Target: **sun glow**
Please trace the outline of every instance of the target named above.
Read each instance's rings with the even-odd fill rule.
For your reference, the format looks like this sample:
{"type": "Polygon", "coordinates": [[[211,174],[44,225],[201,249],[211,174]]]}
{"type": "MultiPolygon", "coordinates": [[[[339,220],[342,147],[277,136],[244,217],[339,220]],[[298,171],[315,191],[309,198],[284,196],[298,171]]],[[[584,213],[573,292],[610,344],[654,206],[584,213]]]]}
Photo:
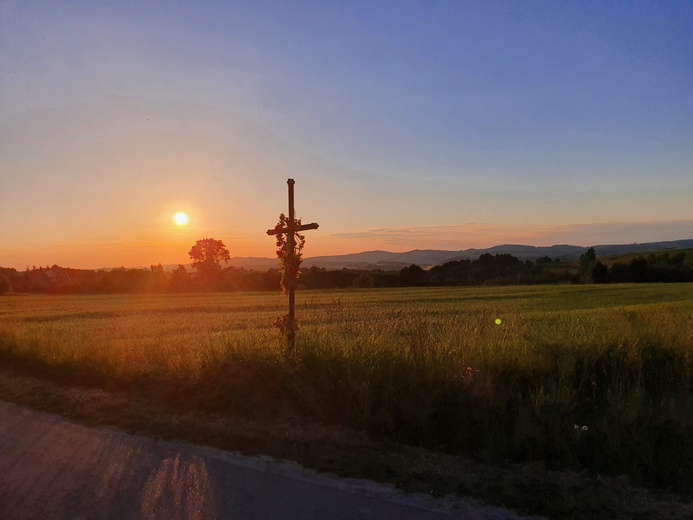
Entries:
{"type": "Polygon", "coordinates": [[[188,223],[189,219],[187,215],[182,212],[178,212],[174,214],[172,218],[174,223],[178,226],[184,226],[188,223]]]}

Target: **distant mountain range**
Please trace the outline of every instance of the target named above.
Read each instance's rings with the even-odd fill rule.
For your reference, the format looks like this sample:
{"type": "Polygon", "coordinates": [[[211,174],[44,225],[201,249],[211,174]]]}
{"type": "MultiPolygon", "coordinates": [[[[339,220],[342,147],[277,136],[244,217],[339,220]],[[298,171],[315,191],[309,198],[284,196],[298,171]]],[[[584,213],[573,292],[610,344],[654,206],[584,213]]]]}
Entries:
{"type": "MultiPolygon", "coordinates": [[[[343,255],[321,256],[305,258],[301,266],[308,267],[315,266],[330,269],[369,269],[398,270],[413,264],[426,268],[452,261],[464,259],[474,260],[483,254],[510,254],[522,260],[534,260],[546,256],[563,261],[576,260],[589,248],[575,245],[556,245],[545,247],[506,244],[484,249],[469,249],[457,251],[433,250],[415,250],[398,253],[377,250],[343,255]]],[[[693,248],[693,239],[684,240],[612,245],[594,245],[597,256],[605,257],[639,253],[693,248]]],[[[277,258],[249,257],[235,257],[226,265],[248,269],[265,270],[277,267],[277,258]]],[[[166,270],[176,269],[177,265],[164,266],[166,270]]]]}

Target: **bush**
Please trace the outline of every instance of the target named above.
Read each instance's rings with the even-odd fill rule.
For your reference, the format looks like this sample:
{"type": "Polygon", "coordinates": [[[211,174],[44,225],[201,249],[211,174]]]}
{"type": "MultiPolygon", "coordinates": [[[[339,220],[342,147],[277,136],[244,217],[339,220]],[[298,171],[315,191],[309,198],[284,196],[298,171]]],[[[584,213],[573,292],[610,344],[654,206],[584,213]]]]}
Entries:
{"type": "Polygon", "coordinates": [[[11,282],[7,276],[6,276],[2,273],[0,273],[0,294],[13,291],[12,290],[12,286],[11,282]]]}

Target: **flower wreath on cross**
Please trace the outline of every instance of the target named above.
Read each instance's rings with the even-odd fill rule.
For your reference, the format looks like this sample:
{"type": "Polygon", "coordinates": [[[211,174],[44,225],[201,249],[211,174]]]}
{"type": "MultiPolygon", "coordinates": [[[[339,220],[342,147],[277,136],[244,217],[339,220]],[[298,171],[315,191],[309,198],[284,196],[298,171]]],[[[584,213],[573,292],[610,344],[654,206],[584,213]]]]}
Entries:
{"type": "MultiPolygon", "coordinates": [[[[305,236],[301,234],[294,232],[294,248],[292,252],[287,233],[281,231],[289,228],[289,218],[282,212],[279,217],[279,223],[275,226],[276,236],[277,256],[280,262],[280,283],[283,294],[287,294],[290,287],[295,286],[297,280],[300,274],[300,264],[302,260],[302,253],[305,243],[305,236]]],[[[283,334],[288,336],[296,333],[298,329],[297,324],[295,320],[291,321],[289,314],[278,317],[274,324],[283,334]]],[[[295,219],[294,228],[301,226],[301,219],[295,219]]]]}
{"type": "MultiPolygon", "coordinates": [[[[289,287],[297,280],[300,274],[299,270],[302,259],[302,251],[305,245],[305,236],[294,231],[294,238],[295,248],[292,252],[290,246],[288,239],[288,233],[278,232],[283,229],[288,229],[289,219],[283,212],[279,217],[279,221],[275,228],[277,230],[276,239],[276,244],[277,248],[276,253],[280,261],[280,282],[284,295],[288,292],[289,287]]],[[[295,219],[294,228],[301,226],[301,219],[295,219]]]]}

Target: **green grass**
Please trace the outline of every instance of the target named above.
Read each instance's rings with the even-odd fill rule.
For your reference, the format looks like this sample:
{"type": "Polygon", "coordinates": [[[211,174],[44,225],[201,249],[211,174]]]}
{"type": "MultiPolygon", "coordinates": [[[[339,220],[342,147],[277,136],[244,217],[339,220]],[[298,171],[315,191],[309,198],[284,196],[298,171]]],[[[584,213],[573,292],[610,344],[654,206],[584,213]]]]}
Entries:
{"type": "Polygon", "coordinates": [[[286,299],[277,294],[65,296],[3,296],[0,300],[0,361],[64,383],[133,392],[164,408],[215,414],[221,412],[260,419],[278,416],[292,423],[311,422],[350,427],[374,437],[447,452],[468,454],[485,461],[546,461],[550,467],[581,469],[610,474],[628,474],[632,480],[691,493],[693,478],[693,285],[650,285],[387,289],[297,293],[297,312],[300,328],[295,351],[288,353],[272,321],[286,310],[286,299]]]}

